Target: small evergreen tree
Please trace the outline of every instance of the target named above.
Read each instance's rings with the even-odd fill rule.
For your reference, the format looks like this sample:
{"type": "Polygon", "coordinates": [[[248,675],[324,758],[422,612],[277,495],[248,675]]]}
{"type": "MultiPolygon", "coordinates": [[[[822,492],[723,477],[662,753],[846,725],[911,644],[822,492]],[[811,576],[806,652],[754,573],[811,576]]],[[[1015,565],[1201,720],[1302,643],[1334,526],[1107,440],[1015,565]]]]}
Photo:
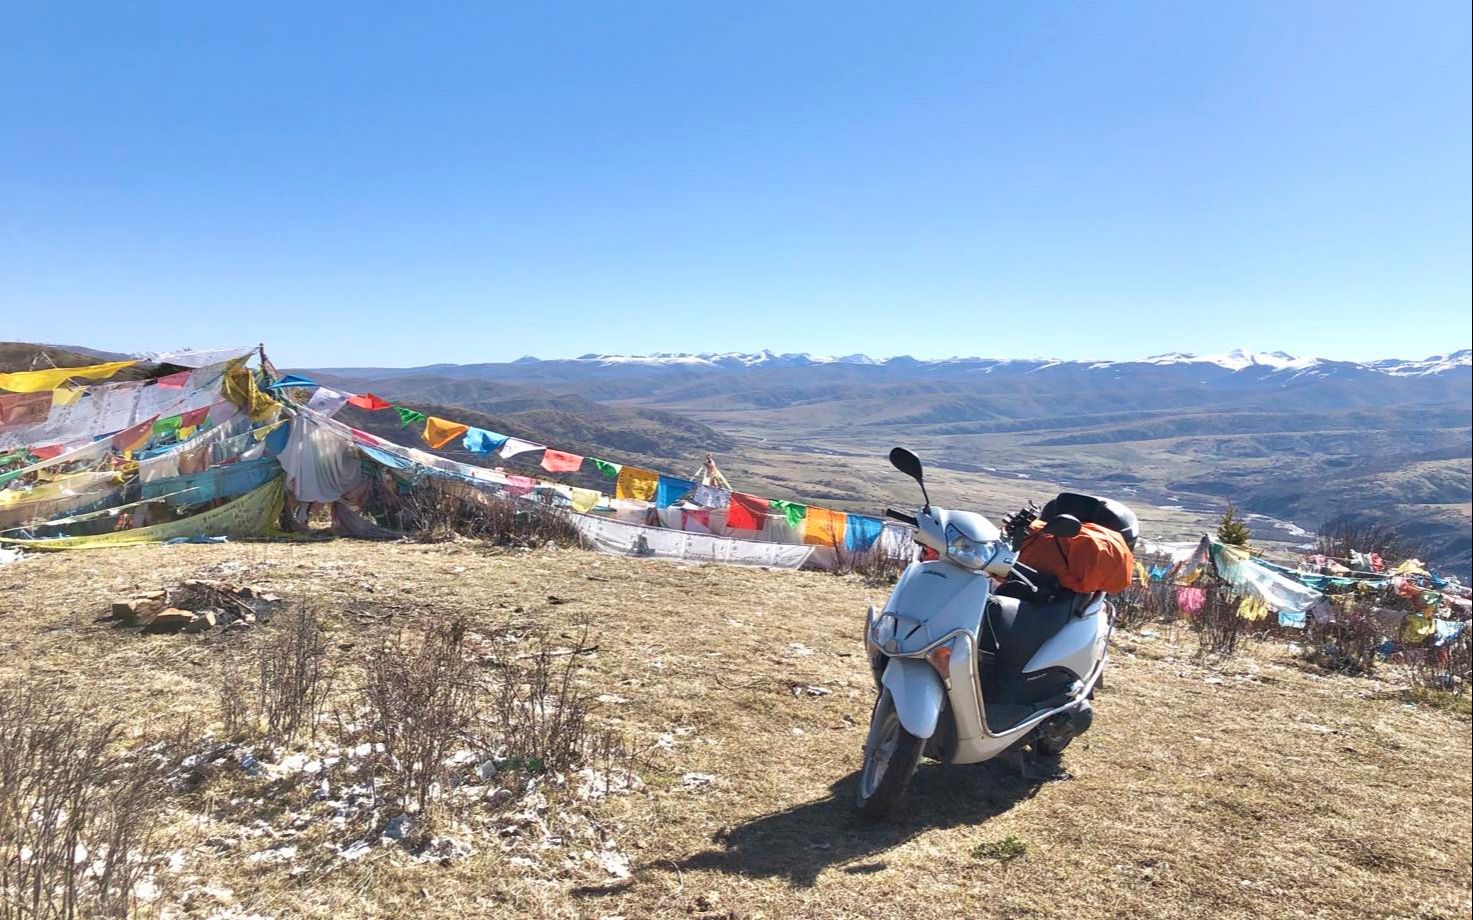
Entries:
{"type": "Polygon", "coordinates": [[[1226,510],[1222,516],[1217,529],[1217,538],[1221,543],[1238,546],[1246,546],[1251,538],[1251,531],[1237,514],[1235,507],[1230,501],[1226,510]]]}

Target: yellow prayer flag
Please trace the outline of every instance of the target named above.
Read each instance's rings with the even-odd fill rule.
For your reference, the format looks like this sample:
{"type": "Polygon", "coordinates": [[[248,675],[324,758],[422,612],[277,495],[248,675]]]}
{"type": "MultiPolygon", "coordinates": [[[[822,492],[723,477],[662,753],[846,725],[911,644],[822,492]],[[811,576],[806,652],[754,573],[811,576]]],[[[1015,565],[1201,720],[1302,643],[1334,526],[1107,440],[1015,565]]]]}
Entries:
{"type": "Polygon", "coordinates": [[[40,370],[4,373],[0,373],[0,389],[16,392],[38,392],[58,389],[67,379],[74,377],[96,380],[109,378],[122,369],[136,364],[137,360],[128,360],[71,368],[55,368],[40,370]]]}
{"type": "Polygon", "coordinates": [[[572,507],[575,512],[586,513],[598,504],[603,494],[593,489],[573,488],[570,490],[572,507]]]}
{"type": "Polygon", "coordinates": [[[258,389],[254,376],[247,367],[234,367],[226,372],[223,378],[221,392],[223,397],[246,411],[252,420],[259,422],[265,420],[278,406],[277,402],[258,389]]]}
{"type": "Polygon", "coordinates": [[[847,525],[847,514],[808,505],[805,521],[804,543],[837,547],[844,544],[847,525]]]}
{"type": "Polygon", "coordinates": [[[465,435],[469,429],[467,425],[435,417],[428,417],[422,437],[429,446],[435,449],[441,449],[453,441],[465,435]]]}
{"type": "Polygon", "coordinates": [[[659,480],[659,473],[626,465],[622,467],[616,485],[616,498],[628,500],[652,501],[657,493],[659,480]]]}
{"type": "Polygon", "coordinates": [[[1251,622],[1267,618],[1269,611],[1267,604],[1260,598],[1250,595],[1243,598],[1238,608],[1238,617],[1251,622]]]}
{"type": "Polygon", "coordinates": [[[67,406],[77,401],[86,390],[82,387],[59,387],[53,391],[53,398],[52,403],[53,407],[67,406]]]}

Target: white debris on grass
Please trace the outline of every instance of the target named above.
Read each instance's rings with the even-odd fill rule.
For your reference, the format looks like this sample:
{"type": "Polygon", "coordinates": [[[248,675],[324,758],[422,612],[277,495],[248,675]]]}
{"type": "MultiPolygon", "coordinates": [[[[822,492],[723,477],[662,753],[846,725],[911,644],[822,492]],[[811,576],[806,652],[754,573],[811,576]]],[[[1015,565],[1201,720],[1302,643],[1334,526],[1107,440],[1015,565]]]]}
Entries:
{"type": "Polygon", "coordinates": [[[680,780],[680,784],[683,789],[691,790],[707,788],[716,785],[717,777],[712,774],[691,772],[683,774],[680,780]]]}
{"type": "Polygon", "coordinates": [[[787,650],[788,654],[795,657],[806,657],[814,654],[815,650],[799,642],[788,643],[787,650]]]}
{"type": "Polygon", "coordinates": [[[578,781],[575,794],[584,799],[596,799],[639,791],[645,788],[644,782],[633,772],[626,770],[595,770],[591,768],[584,768],[577,773],[578,781]]]}

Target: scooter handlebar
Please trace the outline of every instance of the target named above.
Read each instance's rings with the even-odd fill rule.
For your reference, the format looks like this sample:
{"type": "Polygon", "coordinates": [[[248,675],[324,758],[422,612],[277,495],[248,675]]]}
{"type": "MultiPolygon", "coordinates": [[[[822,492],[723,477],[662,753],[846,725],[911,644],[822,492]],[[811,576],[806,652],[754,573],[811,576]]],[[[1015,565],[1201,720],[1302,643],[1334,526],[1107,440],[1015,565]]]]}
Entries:
{"type": "Polygon", "coordinates": [[[885,512],[885,516],[912,526],[918,526],[918,521],[916,517],[892,508],[887,508],[885,512]]]}

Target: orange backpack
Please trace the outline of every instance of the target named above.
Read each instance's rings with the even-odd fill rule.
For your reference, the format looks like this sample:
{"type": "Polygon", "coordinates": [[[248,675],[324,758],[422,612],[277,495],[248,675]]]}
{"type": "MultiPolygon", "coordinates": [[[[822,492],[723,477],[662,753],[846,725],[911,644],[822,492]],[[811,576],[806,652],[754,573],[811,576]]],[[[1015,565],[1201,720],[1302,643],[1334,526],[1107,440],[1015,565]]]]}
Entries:
{"type": "Polygon", "coordinates": [[[1019,561],[1037,570],[1053,574],[1064,588],[1080,593],[1123,591],[1130,585],[1134,564],[1133,555],[1120,533],[1092,523],[1083,524],[1079,533],[1069,539],[1042,533],[1044,522],[1040,520],[1034,522],[1020,549],[1019,561]]]}

